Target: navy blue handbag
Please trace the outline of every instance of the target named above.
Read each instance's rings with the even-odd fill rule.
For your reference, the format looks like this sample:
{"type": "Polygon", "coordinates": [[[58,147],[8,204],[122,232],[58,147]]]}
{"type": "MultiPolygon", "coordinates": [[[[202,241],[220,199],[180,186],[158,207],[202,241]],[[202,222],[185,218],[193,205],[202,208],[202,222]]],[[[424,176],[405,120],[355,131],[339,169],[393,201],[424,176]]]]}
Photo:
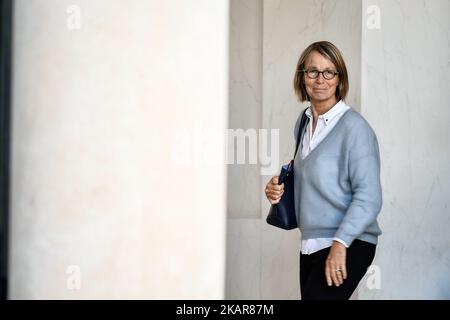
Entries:
{"type": "Polygon", "coordinates": [[[268,224],[287,230],[296,229],[298,225],[297,223],[295,209],[295,202],[294,195],[295,197],[294,182],[294,159],[298,149],[300,141],[301,141],[303,132],[308,120],[305,113],[306,109],[303,112],[299,128],[297,135],[296,146],[293,159],[287,164],[282,166],[279,176],[278,185],[284,183],[284,192],[279,202],[276,204],[272,204],[266,220],[268,224]]]}

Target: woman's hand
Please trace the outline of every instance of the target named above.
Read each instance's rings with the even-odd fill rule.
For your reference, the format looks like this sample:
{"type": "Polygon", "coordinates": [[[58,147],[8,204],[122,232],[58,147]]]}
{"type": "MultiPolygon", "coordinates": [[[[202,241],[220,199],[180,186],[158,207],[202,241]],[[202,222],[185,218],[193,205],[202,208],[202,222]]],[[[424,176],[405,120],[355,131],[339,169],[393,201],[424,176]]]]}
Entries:
{"type": "Polygon", "coordinates": [[[278,176],[275,176],[271,178],[271,179],[267,184],[265,190],[265,192],[266,196],[271,204],[275,204],[279,202],[283,193],[284,193],[284,183],[280,185],[278,185],[278,176]]]}
{"type": "Polygon", "coordinates": [[[339,287],[347,277],[346,262],[346,247],[341,243],[337,241],[333,241],[333,243],[326,261],[325,273],[327,284],[330,286],[335,285],[339,287]]]}

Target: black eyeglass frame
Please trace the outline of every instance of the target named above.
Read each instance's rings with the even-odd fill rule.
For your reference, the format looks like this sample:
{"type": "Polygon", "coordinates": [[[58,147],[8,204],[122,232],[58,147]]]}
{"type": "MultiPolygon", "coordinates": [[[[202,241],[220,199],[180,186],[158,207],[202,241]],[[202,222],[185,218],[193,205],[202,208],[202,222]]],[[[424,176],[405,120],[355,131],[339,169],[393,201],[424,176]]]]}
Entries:
{"type": "Polygon", "coordinates": [[[307,78],[313,79],[313,80],[318,78],[320,73],[321,75],[322,73],[322,77],[327,80],[332,80],[335,76],[339,74],[339,72],[338,71],[326,70],[320,71],[315,69],[311,70],[301,69],[303,70],[297,70],[297,72],[300,72],[305,74],[309,77],[307,78]],[[314,77],[312,77],[308,74],[311,72],[315,72],[318,74],[314,77]],[[327,78],[325,75],[326,72],[332,74],[331,78],[327,78]]]}

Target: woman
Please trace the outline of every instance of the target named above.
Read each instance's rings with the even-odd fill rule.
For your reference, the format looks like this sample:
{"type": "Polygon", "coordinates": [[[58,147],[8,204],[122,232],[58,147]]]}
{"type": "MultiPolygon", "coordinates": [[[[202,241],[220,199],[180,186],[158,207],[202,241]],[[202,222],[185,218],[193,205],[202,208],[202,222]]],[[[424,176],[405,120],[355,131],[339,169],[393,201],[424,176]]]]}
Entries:
{"type": "MultiPolygon", "coordinates": [[[[330,42],[322,41],[311,44],[302,54],[299,59],[294,80],[295,93],[300,101],[310,101],[310,106],[304,111],[309,120],[301,135],[298,151],[294,159],[295,206],[299,228],[302,236],[300,258],[300,285],[302,299],[349,299],[372,262],[375,254],[377,239],[381,232],[376,219],[382,207],[382,194],[380,182],[380,162],[378,142],[375,134],[370,126],[362,116],[344,102],[349,87],[346,67],[340,51],[330,42]]],[[[284,185],[278,185],[278,175],[270,180],[265,189],[266,195],[272,205],[279,202],[283,193],[284,185]]],[[[294,131],[296,138],[303,111],[297,120],[294,131]]]]}

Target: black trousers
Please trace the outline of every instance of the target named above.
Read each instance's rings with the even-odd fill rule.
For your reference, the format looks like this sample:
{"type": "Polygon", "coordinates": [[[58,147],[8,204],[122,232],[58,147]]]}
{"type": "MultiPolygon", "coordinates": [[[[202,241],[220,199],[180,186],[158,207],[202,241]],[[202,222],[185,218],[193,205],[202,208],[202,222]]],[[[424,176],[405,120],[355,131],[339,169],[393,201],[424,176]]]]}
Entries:
{"type": "Polygon", "coordinates": [[[326,248],[309,255],[300,253],[300,288],[302,300],[348,300],[365,274],[372,262],[375,254],[376,246],[374,244],[356,239],[347,250],[346,258],[347,278],[338,288],[334,285],[328,286],[325,275],[325,264],[330,248],[326,248]]]}

